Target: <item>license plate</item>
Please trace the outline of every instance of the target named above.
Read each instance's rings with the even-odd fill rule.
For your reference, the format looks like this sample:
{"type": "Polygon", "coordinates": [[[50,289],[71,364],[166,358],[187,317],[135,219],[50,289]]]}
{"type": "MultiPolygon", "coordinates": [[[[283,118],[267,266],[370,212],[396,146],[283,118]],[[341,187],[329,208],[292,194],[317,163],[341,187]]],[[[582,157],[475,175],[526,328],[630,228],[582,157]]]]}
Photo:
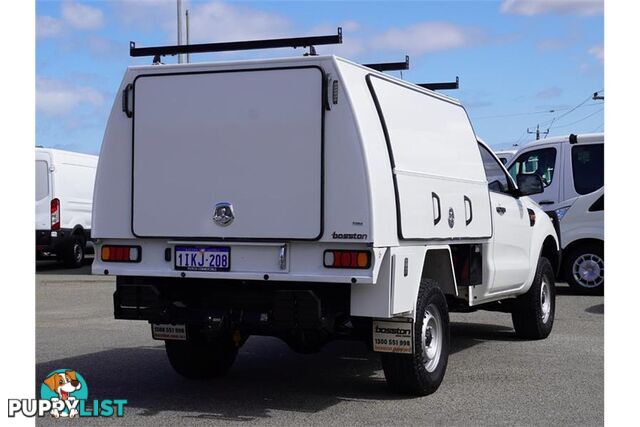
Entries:
{"type": "Polygon", "coordinates": [[[187,340],[186,332],[186,328],[184,324],[152,324],[152,335],[153,339],[160,340],[187,340]]]}
{"type": "Polygon", "coordinates": [[[411,320],[403,321],[389,321],[373,320],[373,348],[375,352],[399,353],[404,354],[412,354],[414,346],[413,322],[411,320]]]}
{"type": "Polygon", "coordinates": [[[184,246],[175,246],[175,270],[200,271],[230,271],[230,247],[206,247],[184,246]]]}

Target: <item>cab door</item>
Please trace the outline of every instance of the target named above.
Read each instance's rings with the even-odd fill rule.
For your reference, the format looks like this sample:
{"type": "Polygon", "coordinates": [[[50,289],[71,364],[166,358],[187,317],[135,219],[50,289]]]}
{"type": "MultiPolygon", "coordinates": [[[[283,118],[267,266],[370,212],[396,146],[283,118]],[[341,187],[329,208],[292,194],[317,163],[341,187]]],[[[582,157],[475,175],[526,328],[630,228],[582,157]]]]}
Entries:
{"type": "Polygon", "coordinates": [[[515,187],[507,172],[497,158],[484,146],[480,144],[480,149],[489,187],[492,215],[493,237],[489,245],[488,257],[493,260],[493,274],[488,275],[488,280],[486,292],[486,297],[502,291],[520,288],[528,277],[530,266],[530,222],[527,209],[521,200],[513,196],[515,187]]]}
{"type": "Polygon", "coordinates": [[[517,174],[538,174],[542,179],[544,187],[543,193],[529,196],[535,201],[546,211],[552,211],[560,207],[559,204],[563,199],[561,193],[562,181],[562,177],[559,172],[562,159],[562,154],[556,145],[545,145],[547,146],[533,148],[525,151],[518,155],[516,159],[509,165],[509,173],[515,181],[517,174]]]}

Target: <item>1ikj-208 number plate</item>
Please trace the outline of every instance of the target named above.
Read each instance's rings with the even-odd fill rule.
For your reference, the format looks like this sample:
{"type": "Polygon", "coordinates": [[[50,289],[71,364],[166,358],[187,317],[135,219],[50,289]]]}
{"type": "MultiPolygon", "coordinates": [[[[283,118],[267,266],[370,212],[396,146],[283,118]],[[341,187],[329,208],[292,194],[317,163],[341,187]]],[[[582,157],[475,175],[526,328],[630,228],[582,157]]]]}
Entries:
{"type": "Polygon", "coordinates": [[[207,247],[185,246],[175,246],[175,270],[200,271],[230,271],[230,247],[207,247]]]}

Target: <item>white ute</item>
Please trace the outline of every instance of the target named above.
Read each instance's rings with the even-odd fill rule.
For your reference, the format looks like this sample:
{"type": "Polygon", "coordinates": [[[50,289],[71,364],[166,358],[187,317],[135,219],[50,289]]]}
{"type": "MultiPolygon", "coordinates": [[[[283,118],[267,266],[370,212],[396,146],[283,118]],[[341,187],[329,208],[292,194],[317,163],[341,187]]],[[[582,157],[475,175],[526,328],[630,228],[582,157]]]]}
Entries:
{"type": "Polygon", "coordinates": [[[552,329],[555,306],[554,271],[558,266],[558,241],[550,218],[525,195],[543,190],[538,175],[519,175],[516,183],[486,146],[478,142],[466,113],[458,101],[336,56],[309,56],[296,58],[128,67],[108,121],[97,172],[93,224],[98,249],[92,273],[116,276],[115,318],[149,321],[154,338],[164,340],[169,361],[177,372],[191,379],[224,375],[230,368],[240,347],[251,334],[280,337],[299,353],[317,352],[331,339],[359,339],[381,354],[386,380],[397,391],[422,395],[434,392],[443,380],[450,350],[449,312],[488,309],[512,313],[516,335],[529,339],[545,339],[552,329]]]}
{"type": "Polygon", "coordinates": [[[35,147],[36,189],[36,258],[43,259],[54,256],[70,267],[82,267],[88,243],[91,239],[91,219],[94,182],[98,160],[97,156],[49,148],[35,147]]]}

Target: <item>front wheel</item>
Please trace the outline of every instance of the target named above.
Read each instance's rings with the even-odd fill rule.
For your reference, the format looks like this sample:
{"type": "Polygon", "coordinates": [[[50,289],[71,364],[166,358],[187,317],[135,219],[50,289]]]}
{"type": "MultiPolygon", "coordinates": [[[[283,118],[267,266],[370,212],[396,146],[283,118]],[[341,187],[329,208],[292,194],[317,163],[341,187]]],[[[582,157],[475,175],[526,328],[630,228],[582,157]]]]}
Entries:
{"type": "Polygon", "coordinates": [[[537,268],[533,283],[527,293],[520,296],[516,299],[512,313],[513,324],[517,335],[522,338],[529,339],[545,339],[550,333],[553,326],[555,314],[555,287],[554,272],[550,262],[546,258],[541,257],[538,262],[537,268]]]}
{"type": "Polygon", "coordinates": [[[436,391],[444,378],[450,349],[449,330],[449,315],[445,296],[438,286],[436,282],[428,279],[421,282],[416,307],[416,319],[414,325],[414,333],[415,341],[413,354],[401,354],[385,353],[381,354],[382,365],[387,382],[392,389],[401,393],[424,396],[436,391]]]}
{"type": "Polygon", "coordinates": [[[239,350],[229,337],[215,339],[213,342],[189,341],[177,341],[169,340],[165,341],[165,348],[170,363],[176,372],[185,377],[191,379],[209,379],[224,376],[230,369],[234,362],[239,350]]]}

